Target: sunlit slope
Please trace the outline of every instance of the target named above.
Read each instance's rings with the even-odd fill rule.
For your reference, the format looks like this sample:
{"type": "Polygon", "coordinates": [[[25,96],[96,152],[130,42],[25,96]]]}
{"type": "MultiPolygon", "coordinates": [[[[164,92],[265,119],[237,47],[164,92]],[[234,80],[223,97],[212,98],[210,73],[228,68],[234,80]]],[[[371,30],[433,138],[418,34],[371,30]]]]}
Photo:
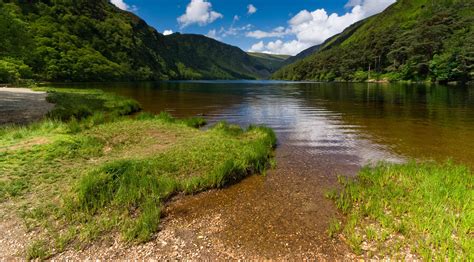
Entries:
{"type": "Polygon", "coordinates": [[[352,81],[361,81],[369,79],[369,70],[371,79],[403,80],[464,81],[472,80],[474,76],[474,69],[473,65],[474,57],[474,2],[469,0],[400,0],[380,14],[370,18],[345,30],[341,35],[332,38],[325,42],[318,51],[310,56],[283,68],[274,74],[272,78],[293,80],[352,81]]]}
{"type": "Polygon", "coordinates": [[[271,54],[261,53],[249,52],[248,55],[249,55],[255,59],[273,72],[274,72],[282,67],[287,59],[289,59],[290,55],[283,55],[271,54]]]}

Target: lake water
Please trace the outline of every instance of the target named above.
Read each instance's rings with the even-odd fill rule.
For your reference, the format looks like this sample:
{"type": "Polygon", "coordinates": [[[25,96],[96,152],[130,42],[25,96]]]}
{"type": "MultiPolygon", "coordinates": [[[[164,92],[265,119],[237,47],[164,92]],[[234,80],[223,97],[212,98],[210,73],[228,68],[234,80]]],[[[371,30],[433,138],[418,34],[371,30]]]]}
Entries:
{"type": "Polygon", "coordinates": [[[259,81],[202,81],[196,82],[126,83],[122,84],[81,84],[76,87],[99,88],[133,98],[140,102],[145,110],[157,113],[167,111],[177,117],[203,115],[210,124],[223,120],[244,126],[251,124],[264,124],[274,129],[278,137],[278,146],[276,150],[276,168],[268,172],[267,176],[252,176],[226,189],[208,192],[169,203],[165,216],[171,221],[185,221],[175,232],[185,232],[189,235],[204,235],[212,241],[238,257],[293,259],[317,258],[324,260],[352,260],[350,249],[339,239],[330,239],[327,234],[327,227],[335,217],[343,218],[332,202],[323,196],[329,190],[338,187],[337,175],[354,176],[361,166],[379,161],[402,162],[410,159],[443,161],[450,159],[474,167],[474,88],[463,87],[391,84],[296,83],[259,81]]]}
{"type": "Polygon", "coordinates": [[[300,83],[257,81],[185,81],[179,82],[100,84],[87,84],[87,87],[100,88],[133,98],[139,101],[146,111],[157,112],[166,111],[178,117],[202,115],[211,123],[223,120],[245,126],[249,124],[263,124],[275,129],[281,144],[302,148],[312,156],[337,157],[346,162],[359,165],[381,160],[398,162],[407,159],[424,159],[445,160],[449,158],[474,167],[474,88],[467,87],[406,84],[382,84],[300,83]]]}

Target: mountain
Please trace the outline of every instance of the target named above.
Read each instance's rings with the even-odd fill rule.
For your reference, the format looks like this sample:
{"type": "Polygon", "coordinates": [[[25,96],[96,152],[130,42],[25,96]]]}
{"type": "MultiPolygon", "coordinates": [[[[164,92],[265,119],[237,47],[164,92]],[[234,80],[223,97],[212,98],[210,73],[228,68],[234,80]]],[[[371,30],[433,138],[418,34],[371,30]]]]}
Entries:
{"type": "Polygon", "coordinates": [[[322,45],[317,45],[306,49],[294,56],[292,56],[286,59],[283,63],[285,66],[296,62],[301,60],[313,54],[319,50],[321,46],[322,45]]]}
{"type": "Polygon", "coordinates": [[[250,56],[239,48],[229,45],[220,42],[202,35],[190,34],[173,34],[165,37],[165,43],[168,48],[166,53],[170,55],[168,58],[170,62],[177,60],[181,67],[185,64],[186,68],[181,75],[188,79],[243,79],[268,78],[271,73],[271,69],[264,64],[250,56]]]}
{"type": "Polygon", "coordinates": [[[276,79],[297,80],[335,81],[363,81],[368,79],[393,80],[437,81],[441,82],[456,81],[471,81],[474,77],[474,0],[399,0],[383,12],[351,26],[342,33],[328,40],[319,47],[318,51],[281,69],[272,76],[276,79]]]}
{"type": "Polygon", "coordinates": [[[119,9],[106,0],[18,0],[14,1],[0,0],[0,75],[0,82],[11,82],[23,77],[49,81],[101,81],[134,80],[195,79],[252,79],[268,77],[272,70],[240,49],[200,35],[175,34],[166,36],[159,33],[136,15],[119,9]]]}
{"type": "Polygon", "coordinates": [[[273,73],[279,69],[283,66],[285,61],[291,56],[287,55],[279,55],[262,53],[250,52],[248,52],[248,54],[262,64],[267,68],[273,73]]]}

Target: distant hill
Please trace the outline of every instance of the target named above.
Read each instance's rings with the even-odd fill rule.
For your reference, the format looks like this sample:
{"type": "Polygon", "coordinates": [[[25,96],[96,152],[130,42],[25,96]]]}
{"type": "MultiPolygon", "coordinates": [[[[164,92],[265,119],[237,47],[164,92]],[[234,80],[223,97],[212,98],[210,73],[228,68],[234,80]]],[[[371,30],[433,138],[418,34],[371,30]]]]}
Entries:
{"type": "Polygon", "coordinates": [[[322,45],[317,45],[306,49],[294,56],[291,56],[284,61],[283,60],[283,65],[288,65],[303,59],[313,54],[318,51],[321,46],[322,45]]]}
{"type": "Polygon", "coordinates": [[[474,77],[474,0],[399,0],[383,12],[351,26],[342,33],[328,40],[319,47],[316,52],[281,69],[272,76],[276,79],[296,80],[347,81],[363,81],[369,79],[369,68],[371,79],[431,81],[471,81],[474,77]]]}
{"type": "Polygon", "coordinates": [[[171,62],[176,61],[186,67],[182,70],[178,70],[183,78],[188,79],[243,79],[268,78],[274,70],[254,57],[250,56],[239,48],[226,44],[220,42],[202,35],[190,34],[173,34],[165,37],[165,43],[167,47],[167,51],[164,57],[171,62]]]}
{"type": "Polygon", "coordinates": [[[278,55],[262,53],[248,52],[248,54],[262,64],[272,72],[272,73],[279,69],[283,66],[285,61],[291,56],[287,55],[278,55]]]}
{"type": "Polygon", "coordinates": [[[136,80],[189,79],[255,79],[268,77],[273,70],[240,49],[203,36],[174,34],[169,36],[163,36],[136,15],[119,9],[106,0],[36,0],[32,1],[14,0],[0,0],[0,65],[0,82],[10,82],[23,78],[31,78],[50,81],[103,81],[136,80]]]}

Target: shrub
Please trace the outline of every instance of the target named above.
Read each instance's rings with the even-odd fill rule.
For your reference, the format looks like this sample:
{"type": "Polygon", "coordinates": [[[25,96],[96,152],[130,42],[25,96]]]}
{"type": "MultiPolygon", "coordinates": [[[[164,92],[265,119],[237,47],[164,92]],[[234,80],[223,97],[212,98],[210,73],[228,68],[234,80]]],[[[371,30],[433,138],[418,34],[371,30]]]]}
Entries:
{"type": "Polygon", "coordinates": [[[23,61],[10,58],[4,58],[0,60],[0,83],[17,83],[21,79],[27,78],[31,78],[32,76],[31,68],[29,66],[25,65],[23,61]]]}

